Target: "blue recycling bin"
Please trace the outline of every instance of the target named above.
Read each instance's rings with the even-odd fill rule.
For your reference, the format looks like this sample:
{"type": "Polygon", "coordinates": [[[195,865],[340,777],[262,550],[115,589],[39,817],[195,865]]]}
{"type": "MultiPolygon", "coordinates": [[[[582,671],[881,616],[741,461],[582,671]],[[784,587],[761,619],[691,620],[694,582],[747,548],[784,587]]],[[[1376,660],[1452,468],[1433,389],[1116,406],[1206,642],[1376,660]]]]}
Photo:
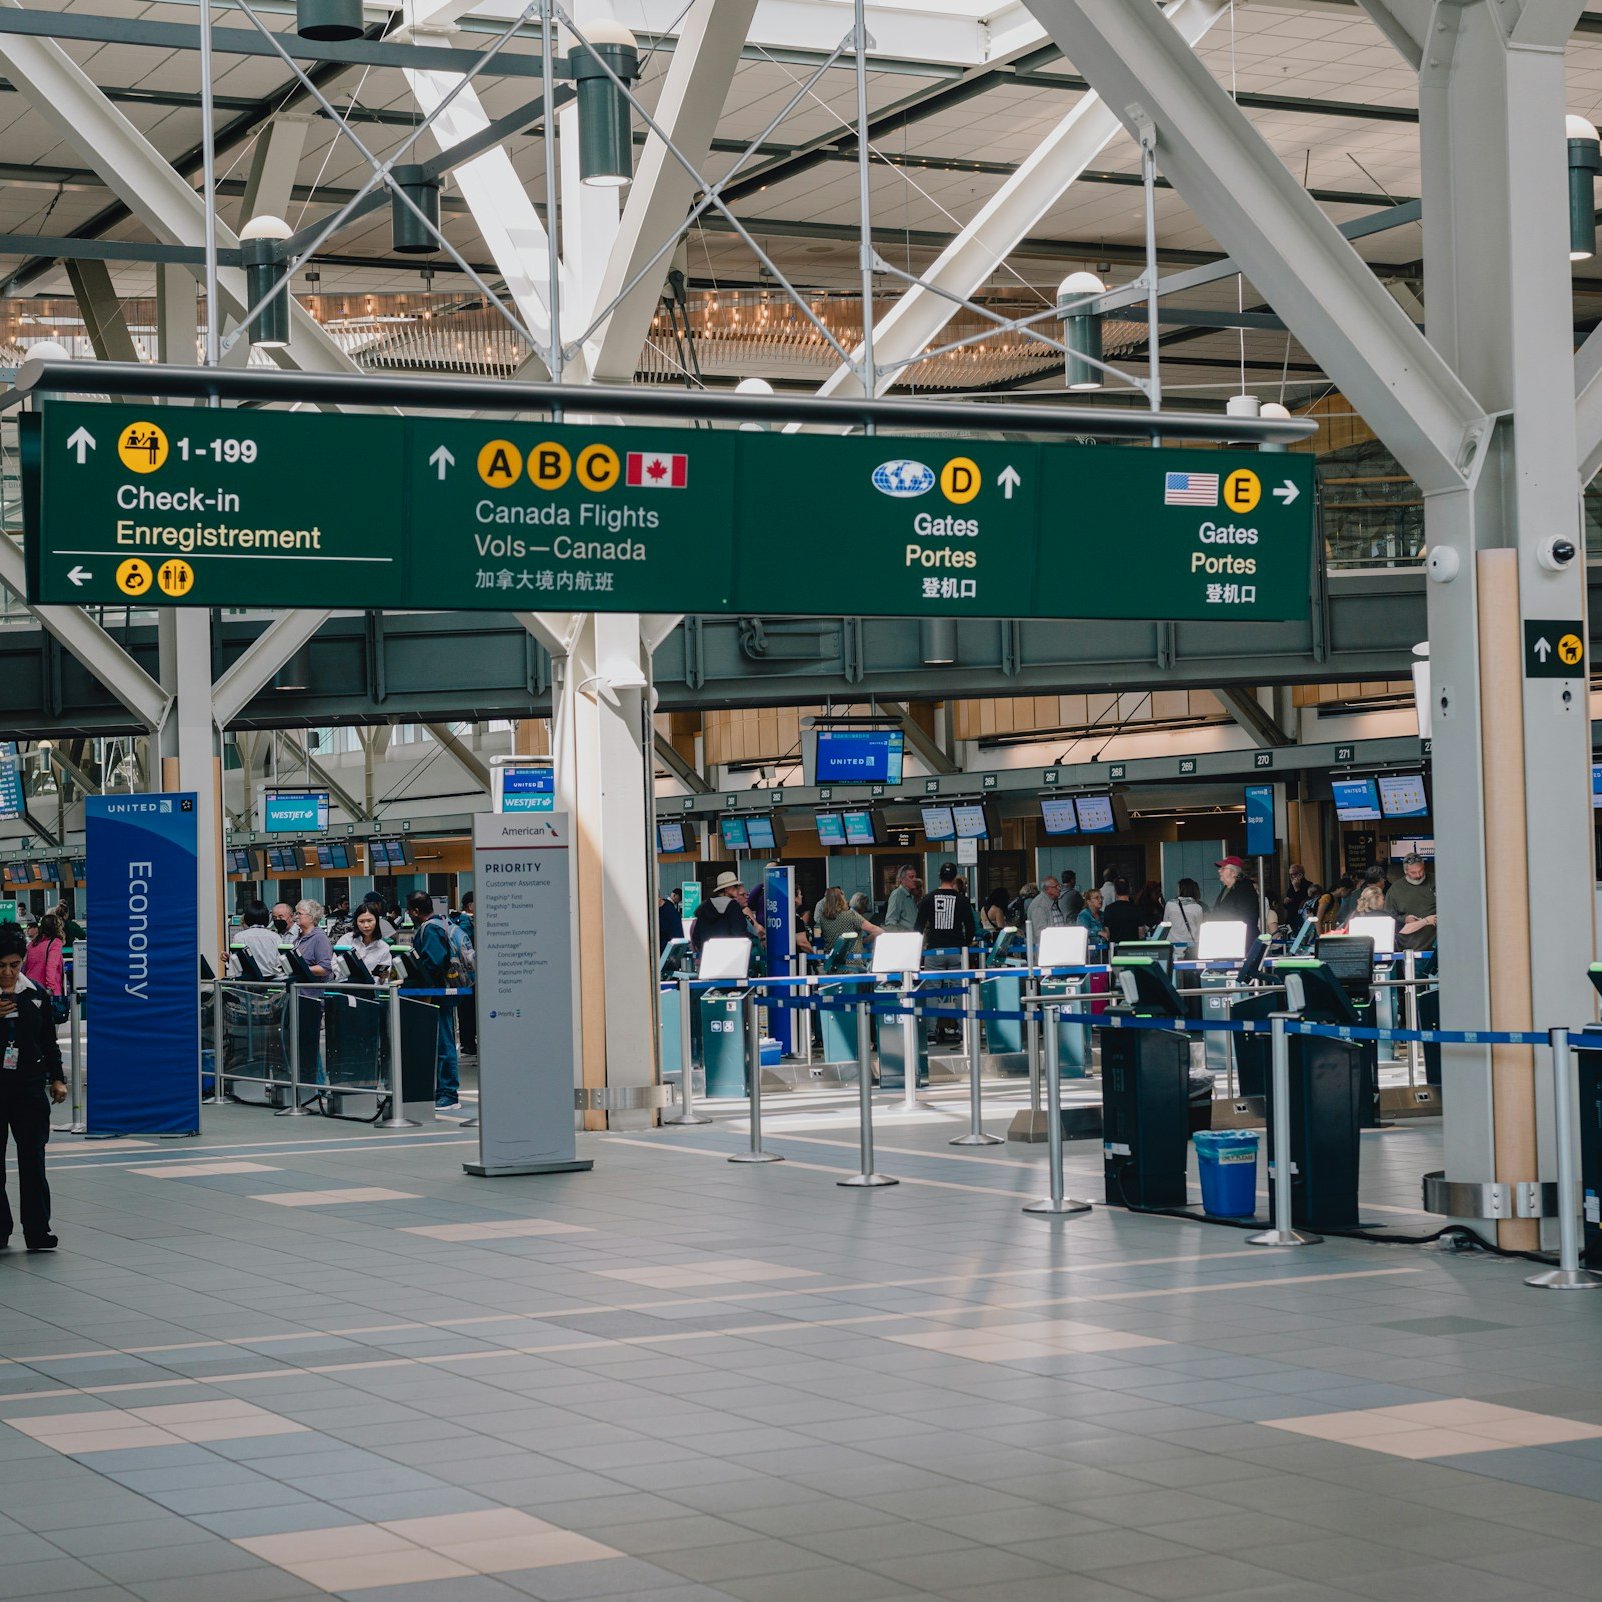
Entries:
{"type": "Polygon", "coordinates": [[[1255,1131],[1228,1130],[1224,1131],[1197,1131],[1193,1137],[1197,1155],[1204,1213],[1209,1216],[1223,1218],[1252,1217],[1256,1212],[1257,1168],[1259,1137],[1255,1131]]]}

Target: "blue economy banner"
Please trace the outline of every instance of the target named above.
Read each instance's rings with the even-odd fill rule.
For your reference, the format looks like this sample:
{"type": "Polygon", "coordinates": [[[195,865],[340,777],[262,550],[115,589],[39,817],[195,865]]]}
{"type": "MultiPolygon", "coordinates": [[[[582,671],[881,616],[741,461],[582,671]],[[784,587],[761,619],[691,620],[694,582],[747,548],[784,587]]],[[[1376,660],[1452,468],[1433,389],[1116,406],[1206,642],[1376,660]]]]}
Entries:
{"type": "Polygon", "coordinates": [[[1248,857],[1268,857],[1274,855],[1276,849],[1275,806],[1274,788],[1270,785],[1247,785],[1244,790],[1246,841],[1246,853],[1248,857]]]}
{"type": "MultiPolygon", "coordinates": [[[[789,976],[794,973],[795,940],[794,881],[791,867],[770,867],[766,869],[763,918],[767,947],[767,967],[770,977],[789,976]]],[[[792,1021],[796,1015],[789,1008],[773,1008],[770,1013],[771,1032],[786,1055],[792,1051],[792,1021]]]]}
{"type": "Polygon", "coordinates": [[[200,1126],[200,1026],[196,802],[193,793],[88,797],[86,801],[86,857],[93,867],[87,890],[88,978],[92,1019],[86,1121],[90,1135],[195,1134],[200,1126]]]}

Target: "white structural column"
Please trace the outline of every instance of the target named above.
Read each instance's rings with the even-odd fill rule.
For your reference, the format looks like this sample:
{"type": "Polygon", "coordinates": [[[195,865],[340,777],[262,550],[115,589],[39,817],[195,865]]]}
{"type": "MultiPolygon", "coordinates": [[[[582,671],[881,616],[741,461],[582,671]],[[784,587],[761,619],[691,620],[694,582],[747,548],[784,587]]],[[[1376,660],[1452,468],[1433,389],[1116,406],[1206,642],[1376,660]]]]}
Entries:
{"type": "Polygon", "coordinates": [[[1147,119],[1157,130],[1159,166],[1195,213],[1428,494],[1459,488],[1486,426],[1484,408],[1418,330],[1157,7],[1118,0],[1029,0],[1030,9],[1131,130],[1147,119]]]}
{"type": "Polygon", "coordinates": [[[222,900],[222,773],[212,698],[211,611],[205,608],[168,608],[159,614],[160,661],[163,683],[172,692],[174,709],[159,735],[160,764],[151,764],[151,789],[194,792],[196,797],[198,934],[200,951],[218,972],[225,941],[226,918],[222,900]]]}
{"type": "MultiPolygon", "coordinates": [[[[108,186],[149,229],[159,242],[199,248],[205,242],[205,201],[53,40],[0,34],[0,59],[14,84],[53,129],[97,171],[108,186]]],[[[357,366],[291,296],[291,339],[288,348],[272,352],[279,365],[291,368],[356,372],[357,366]]],[[[223,309],[237,318],[248,310],[243,269],[227,268],[219,273],[219,300],[223,309]]],[[[237,249],[237,235],[219,223],[218,245],[237,249]]],[[[0,0],[20,10],[19,0],[0,0]]]]}
{"type": "Polygon", "coordinates": [[[552,747],[558,806],[571,816],[576,851],[575,1014],[579,1021],[579,1060],[575,1067],[575,1086],[608,1093],[609,1111],[586,1113],[586,1128],[647,1128],[656,1117],[637,1094],[658,1083],[657,1020],[654,974],[655,857],[650,845],[654,778],[650,714],[650,648],[636,614],[517,614],[526,628],[551,652],[554,677],[552,747]]]}
{"type": "MultiPolygon", "coordinates": [[[[646,271],[663,244],[681,233],[697,184],[656,131],[648,134],[604,270],[598,277],[593,306],[604,307],[621,294],[623,298],[590,342],[589,365],[596,381],[632,383],[671,261],[671,251],[646,271]],[[642,272],[646,275],[625,295],[625,288],[642,272]]],[[[695,0],[678,31],[677,42],[652,117],[693,165],[704,163],[756,8],[756,0],[695,0]]],[[[571,125],[563,112],[563,139],[571,125]]],[[[568,254],[577,278],[584,276],[568,254]]],[[[588,324],[587,315],[574,331],[588,324]]]]}
{"type": "MultiPolygon", "coordinates": [[[[1557,862],[1572,883],[1593,882],[1587,682],[1524,678],[1523,620],[1583,620],[1586,601],[1575,412],[1569,387],[1553,380],[1567,370],[1572,344],[1564,130],[1564,46],[1581,10],[1577,0],[1518,9],[1474,0],[1438,10],[1420,76],[1426,327],[1431,341],[1490,409],[1505,415],[1479,476],[1459,492],[1426,498],[1426,534],[1431,551],[1452,552],[1458,576],[1427,585],[1431,649],[1435,825],[1440,873],[1444,1009],[1453,1023],[1546,1027],[1593,1016],[1586,968],[1595,944],[1589,897],[1546,906],[1524,931],[1486,885],[1533,881],[1557,862]],[[1582,554],[1560,572],[1544,566],[1541,551],[1556,537],[1568,538],[1582,554]]],[[[1530,1180],[1552,1171],[1549,1074],[1522,1048],[1446,1048],[1446,1172],[1450,1180],[1530,1180]]],[[[1502,1244],[1523,1249],[1536,1243],[1535,1224],[1515,1219],[1498,1226],[1502,1244]]]]}
{"type": "MultiPolygon", "coordinates": [[[[1123,122],[1094,90],[1086,93],[922,274],[923,284],[911,286],[875,326],[876,392],[881,394],[902,380],[910,369],[893,364],[909,361],[931,345],[961,308],[951,296],[971,298],[1006,261],[1016,247],[1121,131],[1123,122]]],[[[1229,0],[1171,0],[1166,13],[1188,44],[1196,43],[1229,8],[1229,0]]],[[[849,397],[863,394],[859,372],[842,364],[821,387],[820,394],[849,397]]]]}

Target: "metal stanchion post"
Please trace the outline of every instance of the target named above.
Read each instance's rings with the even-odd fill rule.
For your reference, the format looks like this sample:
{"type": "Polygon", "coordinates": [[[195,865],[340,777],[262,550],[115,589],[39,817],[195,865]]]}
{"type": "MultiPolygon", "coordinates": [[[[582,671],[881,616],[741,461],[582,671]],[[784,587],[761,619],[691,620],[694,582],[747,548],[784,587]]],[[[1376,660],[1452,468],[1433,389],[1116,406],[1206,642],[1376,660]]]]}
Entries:
{"type": "Polygon", "coordinates": [[[213,1063],[213,1085],[211,1095],[205,1095],[203,1083],[201,1105],[218,1105],[222,1100],[222,1087],[221,1070],[224,1047],[224,1024],[223,977],[219,974],[212,982],[212,1013],[214,1040],[213,1063]]]}
{"type": "Polygon", "coordinates": [[[290,1105],[274,1115],[297,1117],[310,1115],[301,1103],[300,1064],[301,1046],[300,986],[292,980],[286,987],[286,1008],[289,1020],[290,1105]]]}
{"type": "Polygon", "coordinates": [[[955,1146],[986,1146],[1002,1144],[1001,1138],[986,1133],[983,1128],[981,1075],[982,1071],[980,1021],[978,1017],[981,975],[970,971],[965,974],[967,982],[967,1007],[964,1019],[970,1084],[970,1132],[949,1142],[955,1146]]]}
{"type": "Polygon", "coordinates": [[[420,1121],[404,1116],[402,1052],[401,996],[398,987],[390,987],[388,995],[389,1079],[389,1115],[377,1122],[374,1127],[391,1129],[421,1127],[420,1121]]]}
{"type": "Polygon", "coordinates": [[[1061,1107],[1061,1089],[1059,1021],[1060,1003],[1041,1007],[1044,1041],[1048,1158],[1050,1198],[1027,1205],[1021,1210],[1034,1215],[1061,1216],[1091,1211],[1091,1202],[1065,1198],[1064,1158],[1061,1107]]]}
{"type": "Polygon", "coordinates": [[[899,1022],[902,1034],[904,1073],[903,1104],[906,1110],[918,1110],[917,1082],[920,1059],[920,1021],[914,1008],[913,995],[917,975],[904,974],[902,987],[899,993],[899,1005],[906,1010],[901,1014],[899,1022]]]}
{"type": "Polygon", "coordinates": [[[1039,1013],[1035,1005],[1039,997],[1039,977],[1034,980],[1036,988],[1033,993],[1021,992],[1022,1004],[1025,1014],[1025,1041],[1028,1066],[1031,1125],[1031,1137],[1042,1112],[1041,1101],[1042,1080],[1041,1067],[1041,1043],[1039,1013]]]}
{"type": "MultiPolygon", "coordinates": [[[[1406,984],[1404,995],[1404,1026],[1411,1032],[1418,1032],[1419,1024],[1416,961],[1416,953],[1410,950],[1404,953],[1404,977],[1406,984]]],[[[1406,1056],[1409,1088],[1415,1088],[1418,1082],[1418,1072],[1423,1052],[1422,1042],[1411,1040],[1407,1043],[1406,1056]]]]}
{"type": "Polygon", "coordinates": [[[1554,1080],[1553,1105],[1558,1197],[1559,1267],[1529,1277],[1525,1283],[1539,1288],[1587,1290],[1602,1288],[1602,1274],[1580,1267],[1580,1232],[1578,1184],[1574,1163],[1576,1087],[1568,1029],[1559,1028],[1549,1031],[1554,1080]]]}
{"type": "Polygon", "coordinates": [[[850,1188],[879,1188],[899,1184],[898,1179],[875,1172],[872,1120],[872,1075],[871,1068],[872,1036],[870,1004],[866,999],[857,1003],[858,1039],[857,1061],[859,1081],[859,1130],[861,1171],[856,1175],[836,1182],[838,1186],[850,1188]]]}
{"type": "Polygon", "coordinates": [[[681,1061],[681,1108],[679,1113],[662,1119],[664,1125],[682,1126],[711,1124],[713,1119],[696,1113],[694,1107],[694,1074],[692,1028],[692,980],[686,975],[681,975],[678,982],[680,1007],[679,1028],[679,1042],[681,1061]]]}
{"type": "Polygon", "coordinates": [[[762,1089],[761,1034],[757,989],[751,985],[745,992],[744,1005],[748,1073],[750,1094],[749,1137],[749,1151],[732,1155],[728,1160],[734,1163],[770,1163],[784,1160],[782,1155],[764,1152],[762,1145],[761,1108],[762,1089]]]}
{"type": "Polygon", "coordinates": [[[85,1134],[87,1127],[83,1117],[84,1087],[81,1023],[78,992],[73,988],[67,990],[68,1006],[69,1048],[68,1107],[69,1121],[64,1124],[52,1124],[52,1131],[57,1132],[85,1134]]]}
{"type": "Polygon", "coordinates": [[[1273,1014],[1270,1019],[1272,1042],[1272,1105],[1274,1160],[1271,1181],[1275,1222],[1270,1229],[1247,1237],[1247,1244],[1275,1246],[1298,1246],[1320,1243],[1322,1236],[1292,1228],[1292,1178],[1289,1043],[1286,1014],[1273,1014]]]}
{"type": "Polygon", "coordinates": [[[813,1056],[812,1030],[814,1014],[805,1004],[812,991],[809,953],[797,953],[796,959],[798,974],[803,982],[796,988],[803,1005],[792,1010],[791,1033],[792,1055],[798,1055],[810,1072],[813,1056]],[[797,1050],[796,1032],[800,1029],[802,1050],[797,1050]]]}

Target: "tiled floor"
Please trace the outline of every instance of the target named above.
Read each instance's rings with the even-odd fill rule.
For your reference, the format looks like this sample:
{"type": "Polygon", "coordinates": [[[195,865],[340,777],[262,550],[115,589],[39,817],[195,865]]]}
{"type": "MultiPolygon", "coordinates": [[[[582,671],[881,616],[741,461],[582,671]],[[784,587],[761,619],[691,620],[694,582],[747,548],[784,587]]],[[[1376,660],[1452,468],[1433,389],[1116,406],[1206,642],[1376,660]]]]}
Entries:
{"type": "MultiPolygon", "coordinates": [[[[1256,1249],[1239,1230],[1106,1210],[1051,1223],[1018,1210],[1045,1189],[1039,1148],[949,1149],[961,1104],[903,1117],[886,1096],[879,1163],[903,1184],[877,1193],[836,1187],[856,1167],[854,1133],[802,1098],[770,1104],[768,1145],[788,1160],[762,1168],[727,1164],[746,1139],[741,1125],[584,1139],[592,1173],[487,1181],[462,1174],[474,1134],[451,1127],[401,1133],[209,1108],[204,1141],[53,1145],[59,1256],[0,1253],[0,1597],[178,1602],[289,1602],[338,1594],[378,1602],[513,1602],[516,1598],[683,1602],[1099,1602],[1226,1597],[1248,1602],[1595,1602],[1602,1570],[1602,1298],[1529,1291],[1518,1261],[1336,1240],[1302,1251],[1256,1249]]],[[[1365,1137],[1366,1211],[1401,1227],[1439,1134],[1425,1125],[1365,1137]]],[[[1069,1191],[1099,1195],[1096,1147],[1071,1145],[1069,1191]]]]}

